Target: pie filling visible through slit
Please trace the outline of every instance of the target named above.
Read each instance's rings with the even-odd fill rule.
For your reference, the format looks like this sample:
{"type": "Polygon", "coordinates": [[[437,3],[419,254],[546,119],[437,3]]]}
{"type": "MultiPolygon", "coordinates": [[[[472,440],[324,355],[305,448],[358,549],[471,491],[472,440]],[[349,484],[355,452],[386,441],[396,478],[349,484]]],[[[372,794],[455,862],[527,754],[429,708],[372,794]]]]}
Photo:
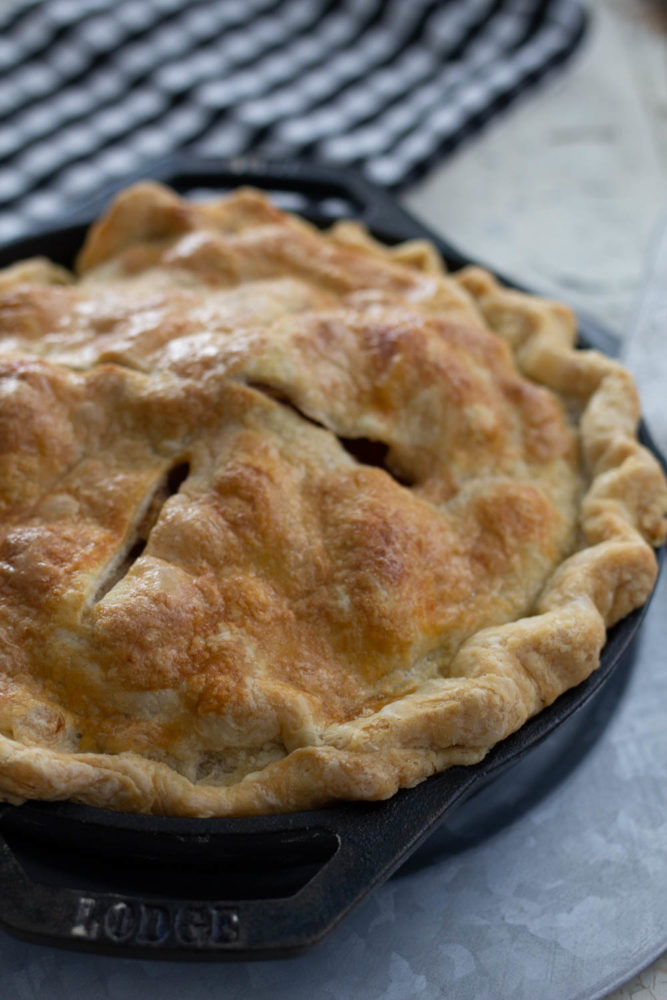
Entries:
{"type": "Polygon", "coordinates": [[[575,321],[566,307],[510,290],[476,267],[449,274],[428,243],[384,247],[351,222],[322,233],[247,189],[210,204],[189,204],[159,185],[144,182],[123,192],[89,234],[73,274],[38,258],[0,271],[0,795],[10,801],[65,798],[118,810],[197,816],[268,813],[316,807],[338,799],[381,799],[451,765],[471,763],[597,667],[607,628],[645,601],[656,579],[655,547],[665,539],[667,488],[659,465],[637,439],[638,403],[632,378],[619,364],[594,351],[575,350],[575,321]]]}

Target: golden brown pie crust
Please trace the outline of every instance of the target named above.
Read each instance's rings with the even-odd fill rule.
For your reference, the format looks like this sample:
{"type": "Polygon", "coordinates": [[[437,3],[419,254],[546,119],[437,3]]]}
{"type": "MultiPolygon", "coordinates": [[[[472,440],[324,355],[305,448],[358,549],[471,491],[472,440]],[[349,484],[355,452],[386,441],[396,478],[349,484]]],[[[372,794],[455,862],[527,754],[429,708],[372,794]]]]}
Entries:
{"type": "Polygon", "coordinates": [[[7,800],[67,798],[113,809],[183,815],[251,814],[310,808],[338,799],[381,799],[450,765],[478,762],[493,745],[596,668],[607,628],[646,600],[656,577],[654,546],[664,541],[667,488],[659,465],[637,439],[638,401],[632,378],[618,363],[594,351],[574,350],[575,321],[566,307],[510,290],[476,267],[448,275],[433,248],[421,241],[387,249],[350,222],[323,234],[247,189],[205,206],[187,203],[160,185],[143,183],[123,192],[89,234],[74,275],[41,259],[24,262],[0,273],[0,792],[7,800]]]}

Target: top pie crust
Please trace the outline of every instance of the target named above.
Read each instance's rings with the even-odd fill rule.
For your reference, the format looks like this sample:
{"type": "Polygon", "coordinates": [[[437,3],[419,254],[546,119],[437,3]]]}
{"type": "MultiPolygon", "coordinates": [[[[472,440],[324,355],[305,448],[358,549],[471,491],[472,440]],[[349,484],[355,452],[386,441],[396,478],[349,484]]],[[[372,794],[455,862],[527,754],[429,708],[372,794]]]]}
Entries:
{"type": "Polygon", "coordinates": [[[632,378],[619,364],[594,351],[574,350],[575,320],[566,307],[506,289],[478,267],[448,275],[433,248],[421,241],[387,249],[350,222],[321,233],[248,189],[207,205],[188,204],[160,185],[144,183],[122,193],[87,238],[74,275],[41,259],[23,262],[0,273],[0,795],[7,800],[68,798],[108,808],[179,815],[252,814],[310,808],[338,799],[381,799],[450,765],[471,763],[597,667],[607,628],[646,600],[656,577],[655,547],[665,538],[667,490],[659,465],[637,441],[638,403],[632,378]]]}

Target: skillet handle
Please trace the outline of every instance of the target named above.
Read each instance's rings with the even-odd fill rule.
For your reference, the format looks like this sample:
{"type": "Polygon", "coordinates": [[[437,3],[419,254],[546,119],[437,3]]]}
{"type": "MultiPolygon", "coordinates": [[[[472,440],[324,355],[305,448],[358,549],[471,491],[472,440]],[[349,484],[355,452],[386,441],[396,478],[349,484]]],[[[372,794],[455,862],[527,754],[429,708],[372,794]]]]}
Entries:
{"type": "Polygon", "coordinates": [[[317,941],[356,902],[356,885],[351,885],[346,872],[355,849],[340,847],[301,891],[282,899],[219,900],[177,899],[64,887],[35,881],[22,866],[6,839],[0,837],[0,926],[14,936],[39,943],[127,957],[153,958],[210,959],[271,957],[299,953],[317,941]]]}
{"type": "Polygon", "coordinates": [[[219,899],[184,899],[129,892],[125,893],[74,888],[37,881],[26,869],[6,837],[0,834],[0,927],[18,937],[44,944],[127,957],[207,960],[270,958],[298,954],[318,942],[370,891],[385,880],[433,829],[444,813],[468,791],[475,773],[455,770],[426,783],[430,792],[411,802],[412,809],[401,808],[402,792],[387,802],[358,804],[337,809],[334,822],[322,824],[332,842],[339,844],[302,889],[283,898],[219,899]]]}
{"type": "MultiPolygon", "coordinates": [[[[243,185],[251,185],[267,191],[291,193],[300,196],[304,202],[302,211],[310,211],[317,215],[323,204],[339,201],[340,207],[330,218],[354,216],[387,239],[402,240],[427,237],[437,242],[438,236],[404,210],[393,196],[382,188],[366,180],[361,173],[350,170],[341,170],[317,163],[292,161],[266,161],[251,155],[227,160],[201,156],[191,153],[176,153],[144,164],[141,168],[103,187],[92,196],[74,206],[57,221],[59,226],[87,225],[105,211],[112,199],[128,185],[149,178],[166,184],[185,196],[198,189],[221,193],[243,185]]],[[[465,262],[458,252],[446,245],[458,266],[465,262]]]]}

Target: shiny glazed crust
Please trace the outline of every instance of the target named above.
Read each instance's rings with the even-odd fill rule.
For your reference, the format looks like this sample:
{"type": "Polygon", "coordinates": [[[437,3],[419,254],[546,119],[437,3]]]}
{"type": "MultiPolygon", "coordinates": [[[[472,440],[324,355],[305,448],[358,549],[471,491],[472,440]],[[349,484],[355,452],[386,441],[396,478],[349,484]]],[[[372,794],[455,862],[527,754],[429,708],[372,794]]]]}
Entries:
{"type": "Polygon", "coordinates": [[[181,815],[253,814],[310,808],[338,799],[382,799],[451,765],[471,763],[597,667],[607,628],[647,600],[656,576],[655,546],[665,538],[667,490],[660,467],[636,439],[639,409],[632,378],[619,364],[593,351],[574,350],[575,323],[567,308],[504,288],[477,267],[448,276],[432,246],[418,242],[389,249],[349,222],[323,234],[247,189],[208,205],[188,204],[160,185],[140,184],[122,194],[87,237],[75,276],[43,260],[26,261],[0,273],[0,792],[6,800],[67,798],[113,809],[181,815]]]}

